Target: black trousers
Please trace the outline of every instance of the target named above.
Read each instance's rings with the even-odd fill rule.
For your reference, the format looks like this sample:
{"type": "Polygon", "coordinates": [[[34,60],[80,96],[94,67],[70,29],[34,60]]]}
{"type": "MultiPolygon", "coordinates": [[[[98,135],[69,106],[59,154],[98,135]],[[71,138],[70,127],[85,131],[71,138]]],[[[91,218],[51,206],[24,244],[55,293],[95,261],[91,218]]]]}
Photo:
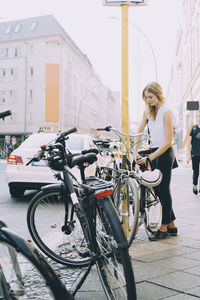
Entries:
{"type": "MultiPolygon", "coordinates": [[[[160,184],[156,189],[156,193],[157,193],[160,199],[162,206],[162,224],[168,224],[172,222],[172,221],[176,219],[175,216],[172,206],[172,200],[170,188],[171,176],[172,172],[172,168],[174,161],[175,158],[173,149],[171,147],[164,152],[164,153],[154,160],[152,162],[152,167],[153,169],[157,168],[158,169],[162,172],[163,176],[162,180],[160,184]]],[[[153,148],[152,151],[153,152],[157,150],[157,148],[153,148]]]]}
{"type": "Polygon", "coordinates": [[[192,161],[193,177],[193,184],[196,185],[198,184],[199,172],[200,161],[200,157],[198,156],[192,156],[192,161]]]}

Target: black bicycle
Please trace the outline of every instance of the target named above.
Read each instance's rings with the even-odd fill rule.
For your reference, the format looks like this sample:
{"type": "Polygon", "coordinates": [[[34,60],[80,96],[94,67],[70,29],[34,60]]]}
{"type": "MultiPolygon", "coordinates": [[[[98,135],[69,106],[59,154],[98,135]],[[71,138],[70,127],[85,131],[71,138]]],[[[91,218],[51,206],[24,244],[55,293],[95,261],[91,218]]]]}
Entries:
{"type": "MultiPolygon", "coordinates": [[[[74,298],[67,290],[55,272],[40,252],[27,241],[9,229],[4,222],[0,220],[0,299],[7,300],[38,299],[73,300],[74,298]]],[[[9,110],[0,113],[0,119],[4,119],[6,117],[11,115],[11,111],[9,110]]]]}
{"type": "Polygon", "coordinates": [[[25,299],[43,299],[70,300],[74,299],[72,295],[68,293],[65,287],[55,272],[40,252],[28,242],[12,231],[8,229],[3,221],[0,221],[0,299],[8,300],[25,299]]]}
{"type": "Polygon", "coordinates": [[[134,276],[130,258],[128,251],[128,244],[112,201],[113,188],[111,183],[105,181],[95,177],[85,178],[84,172],[86,165],[91,164],[97,160],[97,155],[89,152],[96,152],[96,149],[85,151],[83,155],[78,156],[74,156],[65,149],[65,141],[70,133],[75,132],[75,128],[71,130],[60,134],[56,140],[45,147],[43,146],[36,156],[32,159],[37,161],[45,157],[51,169],[61,172],[57,176],[63,183],[44,187],[32,200],[29,206],[27,216],[28,228],[33,239],[39,248],[46,254],[58,262],[72,266],[88,266],[87,270],[75,290],[73,294],[80,288],[89,273],[92,266],[96,264],[97,270],[106,295],[108,299],[136,299],[136,293],[134,276]],[[71,168],[78,166],[80,170],[82,180],[81,181],[73,175],[71,168]]]}

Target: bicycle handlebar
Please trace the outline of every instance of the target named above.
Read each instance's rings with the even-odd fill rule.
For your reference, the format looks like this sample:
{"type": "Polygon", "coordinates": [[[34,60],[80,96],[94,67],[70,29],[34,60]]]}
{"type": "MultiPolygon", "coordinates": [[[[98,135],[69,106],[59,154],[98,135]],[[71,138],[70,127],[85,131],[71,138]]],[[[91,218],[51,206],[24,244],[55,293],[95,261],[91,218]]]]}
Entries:
{"type": "Polygon", "coordinates": [[[0,113],[0,119],[4,119],[6,117],[11,115],[11,111],[9,110],[5,111],[0,113]]]}
{"type": "Polygon", "coordinates": [[[77,132],[77,130],[74,126],[74,128],[72,128],[69,130],[65,132],[62,132],[56,140],[56,142],[60,142],[59,141],[67,136],[72,133],[77,132]]]}
{"type": "Polygon", "coordinates": [[[112,126],[107,126],[104,128],[98,128],[95,130],[100,131],[111,131],[112,130],[112,126]]]}

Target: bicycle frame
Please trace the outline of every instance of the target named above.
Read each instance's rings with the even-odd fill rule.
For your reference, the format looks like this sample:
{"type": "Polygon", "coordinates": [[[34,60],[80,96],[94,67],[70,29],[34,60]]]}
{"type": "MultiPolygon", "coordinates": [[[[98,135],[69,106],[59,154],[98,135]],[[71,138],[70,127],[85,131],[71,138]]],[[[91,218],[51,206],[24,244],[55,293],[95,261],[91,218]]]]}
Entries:
{"type": "MultiPolygon", "coordinates": [[[[17,235],[5,227],[1,228],[0,229],[0,241],[4,242],[8,242],[15,247],[19,247],[17,248],[23,247],[17,235]]],[[[7,282],[2,269],[1,264],[0,263],[0,297],[2,297],[2,299],[10,300],[14,299],[11,296],[12,292],[11,289],[9,295],[8,292],[10,288],[7,282]]],[[[15,251],[11,248],[9,248],[9,253],[13,266],[13,268],[19,281],[20,281],[21,287],[22,291],[23,289],[23,284],[22,280],[21,282],[22,276],[18,261],[16,257],[15,251]]]]}

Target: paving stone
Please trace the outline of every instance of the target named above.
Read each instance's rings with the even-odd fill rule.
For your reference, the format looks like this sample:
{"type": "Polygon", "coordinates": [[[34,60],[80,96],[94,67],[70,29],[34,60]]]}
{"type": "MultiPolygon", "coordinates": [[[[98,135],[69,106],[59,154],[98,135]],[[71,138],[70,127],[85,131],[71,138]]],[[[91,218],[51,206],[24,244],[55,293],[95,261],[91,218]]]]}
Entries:
{"type": "Polygon", "coordinates": [[[198,299],[194,296],[193,296],[186,294],[178,293],[175,295],[170,297],[164,298],[160,298],[163,300],[193,300],[198,299]]]}
{"type": "Polygon", "coordinates": [[[192,289],[188,289],[187,292],[191,294],[196,296],[196,297],[200,298],[200,286],[192,289]]]}
{"type": "Polygon", "coordinates": [[[171,266],[172,269],[179,270],[184,270],[190,267],[200,266],[200,261],[195,260],[181,256],[172,256],[174,257],[167,258],[162,260],[161,263],[161,267],[164,266],[171,266]]]}
{"type": "Polygon", "coordinates": [[[137,300],[154,300],[163,299],[163,297],[168,297],[172,295],[175,295],[176,293],[175,291],[153,284],[149,282],[144,281],[144,282],[137,284],[136,288],[137,296],[137,300]]]}
{"type": "Polygon", "coordinates": [[[190,258],[195,260],[199,260],[200,262],[200,250],[196,251],[196,250],[192,251],[191,251],[186,254],[185,252],[183,255],[183,257],[190,258]]]}
{"type": "Polygon", "coordinates": [[[133,259],[132,263],[135,276],[135,279],[136,283],[158,277],[162,275],[174,272],[170,265],[161,267],[161,262],[159,261],[148,263],[143,263],[135,264],[135,262],[133,259]]]}
{"type": "Polygon", "coordinates": [[[200,279],[198,276],[191,274],[179,271],[168,274],[162,275],[156,278],[150,280],[150,282],[169,288],[174,289],[174,290],[184,292],[192,288],[196,288],[200,286],[200,279]]]}
{"type": "Polygon", "coordinates": [[[200,266],[196,266],[198,267],[195,267],[184,270],[184,272],[186,272],[196,275],[200,276],[200,266]]]}

